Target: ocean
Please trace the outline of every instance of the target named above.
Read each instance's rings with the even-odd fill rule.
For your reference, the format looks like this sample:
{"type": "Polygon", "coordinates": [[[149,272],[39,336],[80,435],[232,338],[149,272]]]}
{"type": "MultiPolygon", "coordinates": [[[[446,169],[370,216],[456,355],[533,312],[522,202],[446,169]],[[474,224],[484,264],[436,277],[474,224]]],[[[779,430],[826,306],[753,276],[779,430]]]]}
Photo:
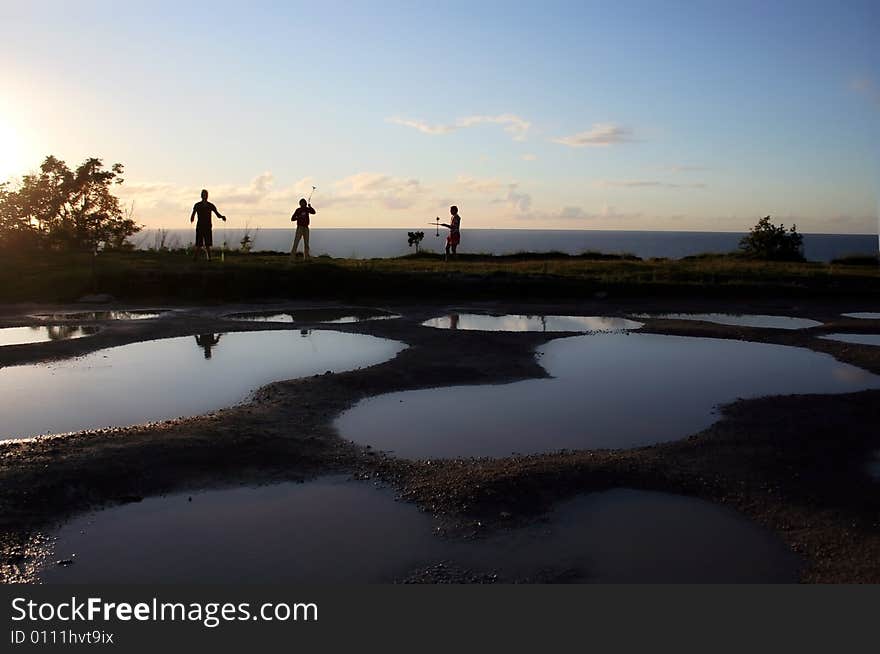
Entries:
{"type": "MultiPolygon", "coordinates": [[[[658,257],[676,258],[703,253],[724,253],[736,250],[743,233],[715,232],[627,231],[593,230],[532,230],[472,229],[463,231],[460,252],[506,254],[528,251],[535,252],[558,251],[571,254],[593,251],[618,254],[629,253],[643,258],[658,257]]],[[[379,258],[400,256],[415,251],[407,245],[407,229],[359,229],[311,228],[311,251],[313,256],[325,254],[335,258],[379,258]]],[[[803,234],[806,259],[826,262],[838,257],[857,254],[878,254],[878,235],[803,234]]],[[[255,251],[289,251],[293,237],[293,229],[260,229],[251,231],[255,251]]],[[[214,245],[219,248],[225,241],[229,249],[238,249],[245,230],[225,227],[221,224],[214,227],[214,245]]],[[[167,229],[166,244],[170,247],[182,247],[194,242],[194,229],[167,229]]],[[[434,229],[426,228],[421,250],[442,252],[445,242],[445,230],[440,229],[440,237],[436,237],[434,229]]],[[[157,245],[158,229],[137,233],[132,240],[139,249],[146,249],[157,245]]]]}

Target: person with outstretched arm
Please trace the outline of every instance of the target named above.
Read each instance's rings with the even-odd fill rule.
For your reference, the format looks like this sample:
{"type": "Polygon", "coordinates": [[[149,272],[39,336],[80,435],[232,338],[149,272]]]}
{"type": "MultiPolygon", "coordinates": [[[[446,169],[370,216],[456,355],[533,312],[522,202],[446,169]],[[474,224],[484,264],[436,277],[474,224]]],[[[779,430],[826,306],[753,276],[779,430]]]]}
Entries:
{"type": "Polygon", "coordinates": [[[310,259],[309,238],[310,215],[316,214],[315,210],[305,198],[299,200],[299,206],[294,212],[291,217],[291,221],[297,224],[292,248],[291,249],[291,262],[295,261],[297,251],[300,240],[303,240],[304,250],[304,260],[310,259]]]}
{"type": "Polygon", "coordinates": [[[198,260],[200,250],[204,249],[208,262],[211,258],[212,236],[212,213],[218,215],[216,216],[226,222],[226,217],[220,214],[214,204],[208,201],[208,191],[204,189],[201,192],[201,201],[196,203],[193,207],[190,219],[192,223],[198,217],[196,225],[196,241],[195,246],[194,259],[198,260]]]}
{"type": "Polygon", "coordinates": [[[451,223],[439,223],[443,226],[448,228],[450,233],[447,237],[445,251],[445,257],[447,261],[450,257],[450,253],[454,257],[461,239],[460,230],[461,218],[458,212],[457,206],[450,206],[450,213],[452,216],[451,223]]]}

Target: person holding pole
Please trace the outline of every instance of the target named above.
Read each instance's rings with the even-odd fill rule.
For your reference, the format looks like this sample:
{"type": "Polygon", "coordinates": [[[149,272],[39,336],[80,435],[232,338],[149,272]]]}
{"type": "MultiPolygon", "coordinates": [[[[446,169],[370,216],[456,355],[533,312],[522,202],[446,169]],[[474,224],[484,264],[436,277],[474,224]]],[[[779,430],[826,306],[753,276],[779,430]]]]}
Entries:
{"type": "Polygon", "coordinates": [[[449,234],[447,237],[445,251],[445,259],[449,260],[450,254],[454,257],[461,239],[460,232],[461,217],[459,216],[457,206],[450,206],[450,213],[452,217],[450,224],[440,222],[440,225],[449,228],[449,234]]]}
{"type": "Polygon", "coordinates": [[[304,250],[304,260],[310,259],[309,238],[310,215],[316,214],[315,209],[311,207],[310,202],[303,198],[299,202],[299,206],[294,212],[291,217],[291,221],[295,221],[297,225],[291,253],[291,263],[295,261],[297,251],[300,240],[303,240],[304,250]]]}

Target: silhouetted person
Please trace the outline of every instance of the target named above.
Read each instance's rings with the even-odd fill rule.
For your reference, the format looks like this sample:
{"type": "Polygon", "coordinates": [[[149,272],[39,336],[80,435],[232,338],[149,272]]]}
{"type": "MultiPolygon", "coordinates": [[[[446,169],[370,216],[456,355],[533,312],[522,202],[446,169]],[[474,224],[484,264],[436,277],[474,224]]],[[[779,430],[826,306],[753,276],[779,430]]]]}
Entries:
{"type": "Polygon", "coordinates": [[[221,334],[216,334],[210,333],[208,334],[195,335],[195,338],[197,345],[204,348],[204,358],[209,360],[212,356],[212,348],[218,344],[221,336],[221,334]]]}
{"type": "Polygon", "coordinates": [[[451,224],[441,223],[441,225],[448,228],[450,232],[447,238],[445,251],[447,261],[451,253],[454,257],[461,239],[460,232],[461,217],[459,216],[457,206],[450,206],[450,213],[452,216],[451,224]]]}
{"type": "Polygon", "coordinates": [[[453,330],[457,330],[459,325],[460,317],[458,313],[449,315],[450,322],[450,326],[449,328],[453,330]]]}
{"type": "Polygon", "coordinates": [[[201,201],[196,203],[193,208],[191,216],[191,224],[198,215],[198,221],[196,224],[196,239],[194,259],[198,261],[199,251],[204,249],[208,260],[210,261],[210,250],[212,246],[212,213],[216,214],[219,218],[226,222],[226,217],[220,214],[214,204],[208,201],[208,191],[203,189],[201,192],[201,201]]]}
{"type": "Polygon", "coordinates": [[[309,238],[310,215],[316,214],[315,210],[306,199],[302,198],[299,202],[299,206],[294,212],[291,217],[291,221],[295,221],[297,225],[291,253],[291,263],[295,260],[297,249],[301,239],[304,245],[304,260],[310,259],[309,238]]]}

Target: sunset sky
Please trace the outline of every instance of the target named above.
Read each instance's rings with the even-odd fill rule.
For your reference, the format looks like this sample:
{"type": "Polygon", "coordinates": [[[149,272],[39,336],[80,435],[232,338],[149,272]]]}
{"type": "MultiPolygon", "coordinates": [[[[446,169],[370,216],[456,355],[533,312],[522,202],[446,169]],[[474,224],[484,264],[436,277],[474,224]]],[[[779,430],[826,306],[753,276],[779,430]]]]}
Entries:
{"type": "Polygon", "coordinates": [[[422,225],[458,203],[467,227],[597,229],[743,230],[767,213],[809,232],[876,233],[880,142],[880,2],[503,2],[70,2],[0,0],[0,180],[35,169],[46,154],[55,154],[74,166],[89,155],[126,165],[126,181],[119,192],[146,226],[184,227],[202,186],[233,224],[284,227],[297,199],[316,184],[317,227],[408,227],[422,225]]]}

